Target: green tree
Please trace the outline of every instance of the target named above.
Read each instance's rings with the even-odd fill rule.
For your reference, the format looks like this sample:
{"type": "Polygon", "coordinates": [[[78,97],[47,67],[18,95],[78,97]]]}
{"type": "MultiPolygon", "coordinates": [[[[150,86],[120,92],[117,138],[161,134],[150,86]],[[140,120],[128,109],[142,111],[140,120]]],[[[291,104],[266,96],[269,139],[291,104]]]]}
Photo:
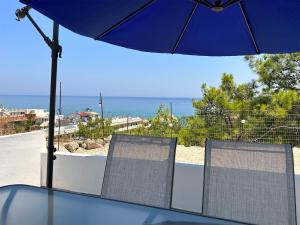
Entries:
{"type": "Polygon", "coordinates": [[[155,117],[149,119],[149,121],[148,125],[143,124],[136,129],[132,130],[128,132],[122,132],[124,133],[128,133],[136,135],[156,136],[163,137],[173,137],[177,136],[178,133],[181,128],[181,123],[182,121],[174,116],[171,117],[170,112],[170,110],[164,105],[160,105],[157,110],[155,117]]]}
{"type": "Polygon", "coordinates": [[[294,90],[281,90],[277,93],[275,93],[271,96],[269,104],[267,105],[262,104],[261,109],[263,110],[267,109],[272,114],[276,116],[283,117],[287,115],[287,114],[300,113],[300,111],[296,112],[300,103],[300,96],[298,92],[294,90]]]}
{"type": "Polygon", "coordinates": [[[222,76],[221,83],[219,87],[208,87],[205,83],[201,85],[202,96],[201,100],[196,101],[196,100],[193,101],[193,105],[195,108],[198,115],[206,114],[225,115],[227,111],[232,111],[234,110],[239,111],[244,110],[248,110],[252,108],[257,94],[257,86],[255,81],[238,85],[234,81],[233,75],[224,73],[222,76]]]}
{"type": "Polygon", "coordinates": [[[27,120],[25,121],[24,126],[26,131],[30,131],[33,125],[35,125],[35,115],[31,114],[27,114],[26,116],[27,120]]]}
{"type": "Polygon", "coordinates": [[[258,81],[263,85],[264,91],[269,92],[277,92],[281,90],[293,90],[300,91],[300,53],[293,53],[291,54],[280,54],[257,56],[245,56],[245,59],[248,63],[251,69],[259,75],[258,81]]]}
{"type": "MultiPolygon", "coordinates": [[[[300,96],[297,90],[291,89],[260,91],[255,81],[237,85],[234,81],[233,77],[229,74],[223,74],[221,85],[218,87],[207,87],[204,83],[202,86],[202,99],[193,102],[196,112],[195,116],[204,120],[204,125],[199,122],[199,127],[206,129],[206,137],[214,139],[227,139],[251,141],[264,141],[270,143],[288,143],[296,145],[300,142],[296,137],[299,137],[300,123],[300,96]]],[[[190,135],[189,139],[194,139],[191,133],[185,132],[185,136],[190,135]]],[[[203,139],[200,135],[199,139],[203,139]]]]}
{"type": "Polygon", "coordinates": [[[113,133],[113,129],[111,125],[111,120],[109,119],[105,119],[103,120],[99,118],[93,119],[89,118],[87,122],[86,123],[80,122],[78,125],[79,130],[78,131],[76,134],[76,136],[85,137],[83,138],[97,139],[106,137],[113,133]],[[104,130],[103,128],[104,125],[104,130]]]}
{"type": "Polygon", "coordinates": [[[172,115],[171,117],[170,112],[170,110],[163,105],[160,105],[157,110],[156,115],[155,117],[150,120],[150,126],[147,130],[149,135],[158,136],[169,137],[172,135],[176,134],[180,128],[178,119],[172,115]]]}
{"type": "MultiPolygon", "coordinates": [[[[257,102],[258,88],[255,81],[250,82],[237,85],[232,75],[224,73],[222,76],[220,87],[209,87],[205,84],[201,85],[202,97],[200,100],[194,100],[193,105],[196,110],[196,116],[204,120],[204,126],[202,125],[206,130],[206,137],[214,139],[229,139],[234,137],[241,138],[243,137],[243,125],[241,125],[241,121],[245,119],[249,110],[252,110],[256,106],[257,102]]],[[[199,139],[203,140],[203,136],[199,139]]]]}
{"type": "Polygon", "coordinates": [[[178,140],[180,144],[182,144],[186,146],[199,146],[204,144],[206,136],[207,136],[207,130],[205,125],[205,121],[201,118],[197,116],[192,116],[188,118],[187,117],[187,122],[186,126],[181,128],[178,134],[178,140]]]}

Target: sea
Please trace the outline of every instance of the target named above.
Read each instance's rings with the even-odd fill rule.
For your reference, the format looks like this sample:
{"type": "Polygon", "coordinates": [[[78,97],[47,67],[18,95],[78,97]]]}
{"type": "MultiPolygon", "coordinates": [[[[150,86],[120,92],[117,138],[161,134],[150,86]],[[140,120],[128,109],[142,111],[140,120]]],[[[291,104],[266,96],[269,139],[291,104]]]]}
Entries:
{"type": "MultiPolygon", "coordinates": [[[[163,98],[141,97],[103,97],[103,108],[105,117],[130,116],[137,116],[145,118],[153,117],[156,113],[157,110],[160,105],[164,105],[165,107],[170,109],[172,104],[172,114],[179,117],[186,116],[190,116],[194,114],[194,109],[192,106],[192,98],[163,98]]],[[[0,95],[0,106],[7,108],[21,109],[28,108],[39,108],[48,111],[49,107],[49,96],[35,95],[0,95]]],[[[89,109],[96,112],[100,112],[99,101],[99,96],[62,96],[61,102],[62,108],[62,114],[65,115],[78,112],[85,111],[89,109]]],[[[57,110],[59,107],[59,96],[56,100],[57,110]]]]}

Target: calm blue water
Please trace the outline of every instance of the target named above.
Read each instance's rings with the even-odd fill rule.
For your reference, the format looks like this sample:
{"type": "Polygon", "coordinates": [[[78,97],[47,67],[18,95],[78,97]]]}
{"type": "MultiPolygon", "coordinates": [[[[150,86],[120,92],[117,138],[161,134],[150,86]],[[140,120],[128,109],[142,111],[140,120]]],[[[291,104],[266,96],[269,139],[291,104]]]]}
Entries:
{"type": "MultiPolygon", "coordinates": [[[[125,115],[133,116],[152,117],[155,113],[157,109],[160,104],[165,104],[168,108],[171,102],[173,107],[173,114],[177,116],[188,116],[194,114],[194,109],[192,106],[192,99],[184,98],[155,98],[133,97],[103,97],[103,101],[104,111],[105,117],[118,116],[127,116],[125,115]]],[[[6,108],[42,108],[48,111],[49,103],[49,96],[35,96],[7,95],[0,95],[0,103],[6,108]]],[[[100,112],[98,104],[99,100],[99,97],[68,96],[62,96],[62,109],[64,115],[74,112],[84,111],[87,108],[91,108],[93,111],[100,112]]],[[[58,98],[57,101],[58,104],[58,98]]]]}

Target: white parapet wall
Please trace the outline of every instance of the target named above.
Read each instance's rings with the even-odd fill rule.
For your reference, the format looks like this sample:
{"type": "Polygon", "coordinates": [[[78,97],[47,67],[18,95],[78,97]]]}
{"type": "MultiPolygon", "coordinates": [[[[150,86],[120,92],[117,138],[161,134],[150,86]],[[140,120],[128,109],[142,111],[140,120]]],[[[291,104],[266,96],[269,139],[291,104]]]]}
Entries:
{"type": "MultiPolygon", "coordinates": [[[[53,186],[58,189],[62,189],[76,192],[100,195],[106,159],[106,156],[63,153],[57,153],[57,158],[54,163],[54,175],[53,186]]],[[[195,212],[201,212],[202,202],[202,192],[203,188],[202,184],[203,178],[203,166],[201,165],[181,163],[176,163],[175,168],[173,196],[173,203],[172,207],[175,208],[195,212]]],[[[300,220],[300,176],[296,174],[296,201],[298,206],[297,209],[297,216],[300,220]]],[[[46,181],[46,161],[47,157],[46,153],[42,153],[41,158],[42,168],[41,185],[45,187],[46,181]]]]}
{"type": "MultiPolygon", "coordinates": [[[[106,160],[106,157],[94,155],[80,154],[62,153],[57,153],[55,154],[57,158],[54,162],[53,173],[53,187],[60,189],[68,190],[76,192],[93,194],[96,195],[100,195],[106,160]]],[[[46,186],[47,153],[41,153],[41,186],[46,186]]]]}

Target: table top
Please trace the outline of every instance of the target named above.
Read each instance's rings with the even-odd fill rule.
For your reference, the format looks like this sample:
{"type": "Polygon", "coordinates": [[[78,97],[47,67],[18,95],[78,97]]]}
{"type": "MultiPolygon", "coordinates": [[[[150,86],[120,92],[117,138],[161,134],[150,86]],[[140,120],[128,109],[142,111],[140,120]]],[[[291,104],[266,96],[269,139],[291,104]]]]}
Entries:
{"type": "Polygon", "coordinates": [[[222,220],[179,211],[156,208],[110,200],[105,199],[95,196],[84,195],[61,191],[24,185],[13,185],[0,187],[0,225],[16,225],[20,224],[33,225],[100,225],[188,225],[234,225],[243,224],[230,221],[222,220]]]}

